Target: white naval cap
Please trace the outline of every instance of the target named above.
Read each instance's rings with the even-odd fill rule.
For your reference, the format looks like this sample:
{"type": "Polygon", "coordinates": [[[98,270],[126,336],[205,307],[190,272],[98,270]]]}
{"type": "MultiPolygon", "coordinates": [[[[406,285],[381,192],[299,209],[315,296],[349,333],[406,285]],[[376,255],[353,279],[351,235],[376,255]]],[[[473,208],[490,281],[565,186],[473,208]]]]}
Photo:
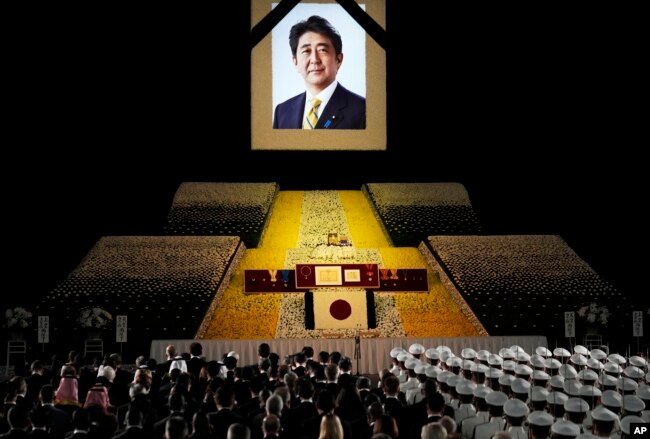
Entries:
{"type": "Polygon", "coordinates": [[[425,349],[423,345],[418,343],[414,343],[410,345],[409,350],[408,350],[410,354],[417,355],[423,354],[425,351],[425,349]]]}
{"type": "Polygon", "coordinates": [[[476,384],[468,380],[463,380],[459,381],[456,385],[456,390],[459,395],[473,395],[475,388],[477,387],[476,384]]]}
{"type": "Polygon", "coordinates": [[[538,386],[534,386],[531,390],[531,400],[534,401],[546,401],[547,396],[549,395],[549,391],[544,388],[545,387],[538,386]]]}
{"type": "Polygon", "coordinates": [[[639,413],[645,409],[645,404],[642,399],[641,399],[635,395],[623,395],[623,401],[622,405],[623,409],[626,413],[639,413]]]}
{"type": "Polygon", "coordinates": [[[584,385],[578,390],[578,394],[581,396],[590,397],[598,397],[602,396],[602,394],[601,390],[596,387],[589,385],[584,385]]]}
{"type": "Polygon", "coordinates": [[[436,349],[432,348],[425,350],[425,357],[429,359],[438,360],[440,359],[440,354],[436,349]]]}
{"type": "Polygon", "coordinates": [[[608,357],[607,356],[607,355],[603,350],[595,348],[589,352],[589,354],[592,359],[599,360],[603,360],[608,357]]]}
{"type": "Polygon", "coordinates": [[[514,368],[514,371],[516,375],[520,375],[529,376],[533,373],[533,369],[529,366],[524,364],[516,364],[514,368]]]}
{"type": "Polygon", "coordinates": [[[561,405],[563,406],[566,401],[567,401],[569,397],[565,394],[561,392],[550,392],[547,396],[546,400],[548,405],[549,404],[557,405],[561,405]]]}
{"type": "Polygon", "coordinates": [[[529,354],[522,350],[523,351],[518,351],[515,353],[515,357],[518,362],[529,362],[531,357],[529,354]]]}
{"type": "Polygon", "coordinates": [[[570,357],[571,355],[571,353],[567,350],[564,348],[558,348],[560,347],[553,349],[553,353],[555,357],[559,357],[561,358],[566,357],[570,357]]]}
{"type": "Polygon", "coordinates": [[[598,379],[598,383],[599,383],[601,387],[616,387],[617,382],[617,378],[611,375],[606,374],[602,374],[598,379]]]}
{"type": "Polygon", "coordinates": [[[582,386],[582,384],[576,380],[566,380],[563,386],[564,392],[570,396],[578,396],[579,394],[579,390],[582,386]]]}
{"type": "Polygon", "coordinates": [[[393,358],[398,358],[399,355],[405,352],[403,348],[399,347],[393,347],[390,352],[390,356],[393,358]]]}
{"type": "Polygon", "coordinates": [[[585,366],[587,363],[587,359],[584,355],[576,353],[571,356],[570,359],[571,362],[579,366],[585,366]]]}
{"type": "Polygon", "coordinates": [[[474,349],[470,348],[463,348],[461,352],[461,357],[465,359],[475,359],[477,354],[477,353],[474,349]]]}
{"type": "Polygon", "coordinates": [[[574,397],[570,397],[564,404],[565,411],[573,413],[585,413],[589,410],[589,406],[587,402],[580,398],[574,397]]]}
{"type": "Polygon", "coordinates": [[[557,421],[553,424],[551,428],[551,432],[563,436],[570,436],[577,437],[580,433],[580,427],[576,424],[570,421],[564,420],[563,419],[557,421]]]}
{"type": "Polygon", "coordinates": [[[413,370],[415,369],[417,365],[421,364],[422,363],[418,360],[414,358],[408,358],[405,362],[405,368],[409,370],[413,370]]]}
{"type": "Polygon", "coordinates": [[[573,349],[574,353],[582,355],[589,355],[589,351],[585,346],[581,345],[575,345],[573,349]]]}
{"type": "Polygon", "coordinates": [[[600,361],[599,360],[594,358],[591,358],[587,360],[587,366],[591,369],[597,370],[599,371],[603,369],[604,368],[604,364],[600,361]]]}
{"type": "Polygon", "coordinates": [[[502,366],[503,362],[504,361],[502,357],[496,354],[491,354],[488,358],[488,364],[492,366],[502,366]]]}
{"type": "Polygon", "coordinates": [[[539,426],[551,426],[554,420],[552,416],[546,412],[540,411],[535,411],[528,415],[527,420],[529,424],[539,426]]]}
{"type": "Polygon", "coordinates": [[[637,416],[633,415],[629,415],[624,417],[623,417],[620,422],[621,426],[621,431],[627,435],[631,435],[630,430],[630,424],[635,423],[644,423],[645,421],[641,418],[637,416]]]}
{"type": "Polygon", "coordinates": [[[500,369],[492,368],[488,368],[490,369],[486,372],[486,378],[498,379],[505,373],[500,369]]]}
{"type": "Polygon", "coordinates": [[[601,401],[603,405],[610,407],[617,408],[621,408],[623,399],[621,394],[613,390],[606,390],[602,392],[601,401]]]}
{"type": "Polygon", "coordinates": [[[427,365],[425,368],[425,373],[427,377],[428,378],[432,378],[436,379],[439,374],[442,373],[442,369],[436,366],[431,365],[427,365]]]}
{"type": "Polygon", "coordinates": [[[513,375],[507,374],[504,373],[498,380],[499,382],[499,384],[506,386],[510,386],[512,382],[516,379],[513,375]]]}
{"type": "Polygon", "coordinates": [[[504,393],[500,391],[495,391],[486,395],[485,399],[488,404],[494,406],[502,407],[508,400],[508,396],[504,393]]]}
{"type": "Polygon", "coordinates": [[[472,372],[479,374],[486,374],[489,370],[490,369],[487,365],[479,363],[480,364],[474,364],[472,367],[472,372]]]}
{"type": "Polygon", "coordinates": [[[582,381],[594,381],[594,382],[598,380],[598,374],[596,374],[593,370],[587,369],[583,369],[578,372],[577,378],[582,381]]]}
{"type": "Polygon", "coordinates": [[[541,370],[534,370],[532,374],[532,378],[533,380],[542,381],[549,381],[551,377],[550,376],[549,374],[541,370]]]}
{"type": "Polygon", "coordinates": [[[525,403],[518,399],[514,398],[508,400],[504,405],[504,412],[507,416],[514,417],[523,417],[529,415],[529,410],[525,403]]]}
{"type": "Polygon", "coordinates": [[[462,369],[465,370],[470,370],[471,372],[473,365],[475,368],[476,364],[474,361],[472,361],[467,359],[463,359],[465,360],[462,360],[462,369]]]}
{"type": "Polygon", "coordinates": [[[478,386],[476,386],[473,392],[474,397],[478,398],[485,399],[488,394],[493,392],[493,390],[489,387],[482,385],[478,386]]]}
{"type": "Polygon", "coordinates": [[[530,364],[535,368],[540,369],[545,367],[545,358],[536,354],[531,356],[530,360],[530,364]]]}
{"type": "Polygon", "coordinates": [[[611,362],[613,362],[619,365],[623,365],[626,364],[626,360],[625,357],[621,356],[620,354],[614,353],[615,354],[611,354],[608,356],[608,360],[611,362]]]}
{"type": "Polygon", "coordinates": [[[564,389],[563,388],[565,380],[561,375],[553,375],[550,380],[549,383],[552,388],[564,389]]]}
{"type": "Polygon", "coordinates": [[[446,364],[449,367],[461,367],[462,365],[463,360],[459,357],[451,357],[447,359],[446,364]]]}
{"type": "Polygon", "coordinates": [[[419,364],[415,366],[414,371],[417,375],[425,375],[426,373],[426,367],[428,367],[424,364],[420,363],[419,364]]]}
{"type": "Polygon", "coordinates": [[[438,352],[442,353],[443,351],[452,352],[451,348],[445,345],[440,345],[435,348],[438,352]]]}
{"type": "Polygon", "coordinates": [[[639,387],[637,382],[629,378],[623,377],[622,377],[617,380],[616,388],[624,392],[627,392],[636,391],[639,387]]]}
{"type": "Polygon", "coordinates": [[[228,351],[227,357],[233,357],[237,360],[239,360],[240,356],[239,355],[236,351],[230,351],[229,353],[228,351]]]}
{"type": "Polygon", "coordinates": [[[440,361],[445,362],[450,358],[454,357],[454,356],[453,352],[445,350],[441,352],[440,353],[440,361]]]}
{"type": "Polygon", "coordinates": [[[540,346],[535,349],[535,353],[540,356],[543,357],[550,357],[554,354],[547,348],[542,346],[540,346]]]}
{"type": "Polygon", "coordinates": [[[641,386],[637,389],[636,393],[636,397],[637,396],[640,398],[645,401],[650,401],[650,386],[641,386]]]}
{"type": "Polygon", "coordinates": [[[604,371],[610,374],[617,374],[617,375],[623,372],[623,370],[621,366],[614,362],[608,362],[603,367],[604,371]]]}
{"type": "Polygon", "coordinates": [[[515,367],[517,363],[511,360],[504,360],[502,366],[502,370],[513,371],[514,373],[515,367]]]}
{"type": "Polygon", "coordinates": [[[557,359],[553,358],[547,358],[544,362],[544,367],[548,369],[559,369],[562,364],[557,359]]]}
{"type": "Polygon", "coordinates": [[[566,379],[576,379],[577,377],[577,373],[576,368],[569,364],[563,364],[558,370],[558,374],[562,376],[566,379]]]}
{"type": "Polygon", "coordinates": [[[618,418],[617,414],[606,408],[601,405],[599,405],[591,411],[591,415],[594,420],[605,422],[613,422],[618,418]]]}
{"type": "Polygon", "coordinates": [[[504,359],[514,359],[515,357],[515,353],[511,350],[508,348],[501,348],[498,353],[500,357],[501,357],[504,359]]]}
{"type": "Polygon", "coordinates": [[[406,362],[407,359],[413,358],[412,355],[406,352],[402,352],[397,356],[397,360],[400,362],[406,362]]]}
{"type": "Polygon", "coordinates": [[[436,378],[438,382],[446,384],[448,379],[456,375],[449,371],[444,370],[438,374],[436,378]]]}
{"type": "Polygon", "coordinates": [[[646,366],[647,362],[643,357],[637,356],[631,356],[629,359],[629,363],[633,366],[637,367],[642,368],[646,366]]]}
{"type": "Polygon", "coordinates": [[[491,354],[488,350],[483,349],[476,352],[476,358],[480,361],[488,361],[489,358],[491,354]]]}
{"type": "Polygon", "coordinates": [[[623,374],[632,379],[639,379],[643,378],[645,374],[643,370],[636,366],[629,366],[624,369],[623,374]]]}
{"type": "Polygon", "coordinates": [[[521,378],[516,378],[512,381],[511,386],[511,388],[514,393],[521,394],[527,394],[530,390],[531,386],[529,382],[521,378]]]}
{"type": "Polygon", "coordinates": [[[525,352],[525,350],[520,346],[515,344],[511,346],[510,345],[510,350],[516,353],[519,352],[525,352]]]}
{"type": "Polygon", "coordinates": [[[456,387],[458,383],[462,378],[457,375],[453,374],[451,376],[446,379],[446,381],[447,385],[451,388],[455,388],[456,387]]]}

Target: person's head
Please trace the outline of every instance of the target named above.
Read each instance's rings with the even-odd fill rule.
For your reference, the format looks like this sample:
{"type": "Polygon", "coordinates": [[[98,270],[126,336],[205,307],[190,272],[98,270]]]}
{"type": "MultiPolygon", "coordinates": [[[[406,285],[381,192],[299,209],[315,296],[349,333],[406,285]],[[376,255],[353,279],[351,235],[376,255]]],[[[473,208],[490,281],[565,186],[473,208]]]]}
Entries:
{"type": "Polygon", "coordinates": [[[261,358],[268,358],[270,354],[271,353],[269,344],[265,343],[261,343],[258,348],[258,356],[261,358]]]}
{"type": "Polygon", "coordinates": [[[203,352],[203,350],[202,345],[198,342],[192,342],[190,346],[190,354],[193,356],[201,356],[203,352]]]}
{"type": "Polygon", "coordinates": [[[445,429],[448,435],[457,431],[457,424],[455,420],[449,416],[443,416],[440,420],[439,422],[445,429]]]}
{"type": "Polygon", "coordinates": [[[227,439],[250,439],[251,433],[249,427],[244,424],[240,423],[234,423],[229,426],[227,434],[227,439]]]}
{"type": "Polygon", "coordinates": [[[444,439],[448,433],[446,429],[441,424],[437,422],[432,422],[434,423],[429,423],[423,426],[421,431],[421,435],[422,439],[444,439]]]}
{"type": "Polygon", "coordinates": [[[166,421],[165,430],[165,439],[184,439],[189,437],[188,428],[187,424],[184,418],[180,416],[172,416],[166,421]]]}
{"type": "Polygon", "coordinates": [[[332,413],[330,413],[322,417],[320,427],[320,432],[319,439],[341,439],[344,437],[343,432],[343,428],[340,420],[338,416],[332,413]]]}
{"type": "Polygon", "coordinates": [[[22,404],[17,404],[9,409],[7,416],[9,424],[12,429],[16,429],[27,430],[30,425],[29,409],[26,405],[22,404]]]}
{"type": "Polygon", "coordinates": [[[277,415],[269,414],[263,420],[262,428],[265,435],[272,434],[278,435],[280,432],[280,419],[277,415]]]}
{"type": "Polygon", "coordinates": [[[332,25],[324,18],[317,16],[312,16],[307,19],[296,24],[290,29],[289,41],[295,68],[305,81],[307,87],[312,94],[316,94],[331,84],[336,78],[337,73],[343,61],[342,42],[340,35],[332,25]]]}

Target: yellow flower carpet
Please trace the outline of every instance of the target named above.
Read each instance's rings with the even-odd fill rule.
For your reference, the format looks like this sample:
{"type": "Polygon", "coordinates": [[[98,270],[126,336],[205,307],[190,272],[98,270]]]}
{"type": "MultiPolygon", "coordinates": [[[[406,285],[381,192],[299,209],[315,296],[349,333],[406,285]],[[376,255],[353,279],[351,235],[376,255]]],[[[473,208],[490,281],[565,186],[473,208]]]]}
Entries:
{"type": "MultiPolygon", "coordinates": [[[[214,313],[205,317],[209,322],[206,333],[196,335],[205,339],[252,339],[275,338],[282,307],[283,294],[244,294],[244,269],[293,268],[288,255],[298,247],[309,244],[315,232],[305,225],[313,222],[314,218],[307,218],[309,207],[304,205],[306,191],[280,191],[271,210],[269,223],[259,248],[247,249],[214,313]]],[[[379,295],[392,296],[401,321],[392,323],[402,325],[405,336],[418,337],[439,337],[476,336],[480,333],[465,316],[416,248],[392,248],[362,191],[323,191],[323,195],[330,197],[337,195],[342,211],[337,219],[344,218],[345,224],[337,228],[325,229],[319,232],[324,237],[328,231],[347,229],[356,253],[362,255],[379,253],[382,267],[393,268],[427,268],[429,273],[429,293],[375,293],[379,295]]],[[[294,293],[284,296],[299,296],[294,293]]]]}

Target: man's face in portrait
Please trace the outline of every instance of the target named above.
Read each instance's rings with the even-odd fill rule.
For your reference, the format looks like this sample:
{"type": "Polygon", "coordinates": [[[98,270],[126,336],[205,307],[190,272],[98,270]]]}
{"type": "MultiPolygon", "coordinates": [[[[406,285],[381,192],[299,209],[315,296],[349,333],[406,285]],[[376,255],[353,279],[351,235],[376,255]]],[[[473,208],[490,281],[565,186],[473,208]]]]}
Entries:
{"type": "Polygon", "coordinates": [[[324,89],[334,81],[343,59],[343,54],[336,55],[335,50],[329,38],[321,34],[313,32],[306,32],[299,39],[296,55],[293,60],[295,68],[304,79],[309,90],[312,94],[316,94],[324,89]]]}

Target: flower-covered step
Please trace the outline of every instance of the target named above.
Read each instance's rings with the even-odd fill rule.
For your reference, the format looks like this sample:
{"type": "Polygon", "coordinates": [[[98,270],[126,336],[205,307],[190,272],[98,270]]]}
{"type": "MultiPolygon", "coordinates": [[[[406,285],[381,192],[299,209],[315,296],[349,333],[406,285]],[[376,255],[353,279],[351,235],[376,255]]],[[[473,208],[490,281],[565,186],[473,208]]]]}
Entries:
{"type": "Polygon", "coordinates": [[[630,323],[632,306],[621,293],[603,279],[558,236],[548,235],[514,235],[510,236],[432,236],[428,238],[428,247],[464,299],[491,335],[510,334],[514,331],[525,333],[554,332],[563,338],[564,332],[564,312],[584,312],[583,306],[585,301],[597,302],[608,311],[613,309],[621,321],[611,323],[614,330],[630,323]]]}
{"type": "Polygon", "coordinates": [[[239,236],[248,248],[257,247],[263,235],[271,207],[279,189],[277,183],[226,183],[204,182],[183,182],[175,194],[164,231],[170,235],[212,235],[239,236]]]}
{"type": "MultiPolygon", "coordinates": [[[[231,275],[245,248],[238,237],[208,236],[204,237],[190,236],[161,237],[157,236],[115,236],[101,238],[77,267],[63,282],[47,295],[39,306],[38,315],[50,315],[52,328],[67,329],[70,333],[85,326],[100,327],[99,323],[108,317],[94,314],[92,310],[101,309],[113,315],[127,315],[130,341],[136,342],[141,335],[152,334],[161,338],[193,338],[204,315],[213,301],[227,286],[231,275]],[[80,319],[66,317],[78,315],[81,309],[80,319]],[[83,308],[90,310],[84,317],[83,308]]],[[[114,331],[114,326],[104,329],[114,331]]]]}
{"type": "Polygon", "coordinates": [[[383,224],[395,247],[416,247],[429,235],[464,235],[480,233],[481,228],[466,191],[463,185],[458,183],[367,183],[361,188],[374,207],[376,214],[383,224]]]}

